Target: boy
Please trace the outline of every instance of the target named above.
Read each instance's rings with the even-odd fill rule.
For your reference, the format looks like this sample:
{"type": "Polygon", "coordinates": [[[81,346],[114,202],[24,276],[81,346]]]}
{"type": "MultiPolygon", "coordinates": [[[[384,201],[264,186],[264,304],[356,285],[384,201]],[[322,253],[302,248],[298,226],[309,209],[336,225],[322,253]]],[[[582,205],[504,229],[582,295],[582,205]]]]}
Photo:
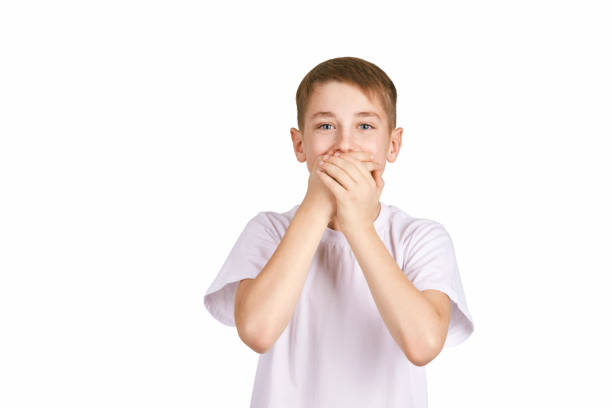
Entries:
{"type": "Polygon", "coordinates": [[[205,307],[218,321],[235,327],[243,342],[260,354],[251,401],[251,408],[304,407],[427,407],[427,390],[424,366],[439,354],[444,346],[453,346],[465,340],[473,331],[473,321],[468,310],[451,239],[444,227],[436,221],[412,217],[397,207],[379,201],[384,183],[381,177],[386,161],[395,162],[401,146],[402,128],[395,128],[396,90],[391,80],[378,66],[359,58],[344,57],[328,60],[318,65],[305,76],[297,90],[298,129],[290,128],[293,145],[298,162],[306,162],[310,174],[307,191],[301,203],[285,213],[260,212],[248,222],[204,298],[205,307]]]}

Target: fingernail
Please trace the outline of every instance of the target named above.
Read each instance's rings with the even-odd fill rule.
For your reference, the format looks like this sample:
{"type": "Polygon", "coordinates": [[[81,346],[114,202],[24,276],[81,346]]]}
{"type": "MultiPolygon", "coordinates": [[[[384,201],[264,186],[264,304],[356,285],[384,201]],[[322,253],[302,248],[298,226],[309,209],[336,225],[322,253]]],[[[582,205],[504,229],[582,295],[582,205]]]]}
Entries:
{"type": "Polygon", "coordinates": [[[334,155],[334,156],[338,156],[341,154],[339,152],[335,152],[334,155]]]}

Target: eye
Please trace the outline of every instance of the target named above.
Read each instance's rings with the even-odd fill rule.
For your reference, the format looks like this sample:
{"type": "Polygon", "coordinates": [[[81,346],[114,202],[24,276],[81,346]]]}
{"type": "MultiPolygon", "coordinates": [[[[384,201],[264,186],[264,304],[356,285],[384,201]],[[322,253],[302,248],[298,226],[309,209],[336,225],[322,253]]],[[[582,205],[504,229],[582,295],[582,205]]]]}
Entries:
{"type": "Polygon", "coordinates": [[[373,126],[367,123],[361,123],[360,126],[363,125],[371,127],[363,130],[370,130],[368,129],[373,128],[373,126]]]}
{"type": "MultiPolygon", "coordinates": [[[[331,124],[325,123],[323,124],[322,124],[318,126],[317,127],[317,128],[321,128],[323,126],[332,126],[331,124]]],[[[326,130],[330,130],[328,129],[323,129],[326,130]]]]}

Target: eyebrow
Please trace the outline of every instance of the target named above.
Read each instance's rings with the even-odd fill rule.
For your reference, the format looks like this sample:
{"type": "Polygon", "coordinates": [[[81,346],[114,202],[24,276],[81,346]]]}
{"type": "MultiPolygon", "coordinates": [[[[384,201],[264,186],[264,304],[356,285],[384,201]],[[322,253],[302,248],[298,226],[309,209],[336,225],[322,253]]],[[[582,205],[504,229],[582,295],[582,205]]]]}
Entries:
{"type": "MultiPolygon", "coordinates": [[[[375,112],[367,111],[369,112],[359,112],[354,115],[356,117],[375,117],[382,120],[380,116],[375,112]]],[[[317,112],[312,115],[311,116],[311,120],[319,116],[331,117],[335,117],[335,115],[331,112],[326,112],[328,111],[324,112],[317,112]]]]}

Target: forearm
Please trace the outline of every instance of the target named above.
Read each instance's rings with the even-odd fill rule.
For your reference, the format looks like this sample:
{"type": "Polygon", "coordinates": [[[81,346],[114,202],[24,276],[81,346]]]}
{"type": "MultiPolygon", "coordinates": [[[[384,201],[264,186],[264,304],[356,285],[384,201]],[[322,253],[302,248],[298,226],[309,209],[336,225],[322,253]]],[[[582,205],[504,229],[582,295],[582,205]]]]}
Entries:
{"type": "Polygon", "coordinates": [[[315,252],[324,231],[328,223],[328,219],[315,207],[303,202],[296,212],[286,232],[275,251],[263,269],[248,287],[242,297],[237,303],[235,309],[236,327],[240,325],[251,338],[257,338],[261,349],[266,349],[274,343],[289,323],[302,290],[315,252]]]}
{"type": "Polygon", "coordinates": [[[372,226],[361,230],[350,232],[346,236],[361,268],[380,314],[391,335],[410,361],[417,365],[424,365],[429,361],[433,350],[436,350],[440,318],[435,308],[412,283],[397,264],[372,226]]]}

